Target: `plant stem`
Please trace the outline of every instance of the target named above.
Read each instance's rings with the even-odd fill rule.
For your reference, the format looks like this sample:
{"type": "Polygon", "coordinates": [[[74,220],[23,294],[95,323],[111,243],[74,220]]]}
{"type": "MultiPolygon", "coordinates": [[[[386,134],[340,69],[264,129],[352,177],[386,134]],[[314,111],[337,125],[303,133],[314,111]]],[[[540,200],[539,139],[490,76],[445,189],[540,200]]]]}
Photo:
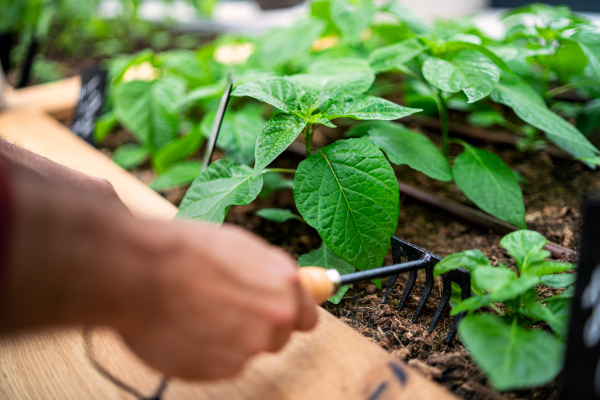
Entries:
{"type": "Polygon", "coordinates": [[[548,91],[547,94],[550,97],[554,97],[571,90],[576,88],[600,84],[600,81],[596,79],[589,80],[585,80],[574,82],[561,86],[560,86],[548,91]]]}
{"type": "Polygon", "coordinates": [[[442,125],[442,147],[444,156],[448,159],[449,153],[449,133],[448,114],[448,110],[447,105],[440,90],[436,95],[437,102],[438,106],[438,112],[441,119],[442,125]]]}
{"type": "Polygon", "coordinates": [[[314,130],[312,125],[307,125],[306,129],[305,138],[305,155],[307,159],[311,154],[312,146],[312,138],[314,130]]]}
{"type": "Polygon", "coordinates": [[[296,171],[296,169],[280,168],[268,168],[270,169],[265,169],[261,172],[264,174],[265,173],[274,172],[283,173],[287,173],[294,174],[296,171]]]}

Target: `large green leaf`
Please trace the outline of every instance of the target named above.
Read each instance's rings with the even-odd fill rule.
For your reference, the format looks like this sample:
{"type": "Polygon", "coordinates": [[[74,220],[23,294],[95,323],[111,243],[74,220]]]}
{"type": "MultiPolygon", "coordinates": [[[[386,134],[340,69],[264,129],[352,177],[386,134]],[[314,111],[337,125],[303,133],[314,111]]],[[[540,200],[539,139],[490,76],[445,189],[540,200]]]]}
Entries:
{"type": "Polygon", "coordinates": [[[304,91],[308,93],[307,98],[311,100],[306,103],[312,103],[317,106],[321,105],[329,100],[334,101],[341,98],[346,99],[358,96],[362,94],[368,90],[374,82],[375,76],[370,70],[358,70],[356,71],[346,71],[334,74],[324,75],[300,74],[291,76],[288,78],[301,86],[304,91]]]}
{"type": "Polygon", "coordinates": [[[462,90],[467,97],[469,103],[475,102],[489,95],[494,89],[498,83],[500,75],[499,69],[489,58],[478,52],[468,50],[464,50],[450,54],[446,59],[431,57],[426,60],[423,65],[423,73],[425,78],[434,86],[442,90],[453,93],[462,90]]]}
{"type": "Polygon", "coordinates": [[[362,124],[367,125],[367,135],[362,137],[369,140],[386,153],[389,160],[396,165],[401,165],[405,164],[414,169],[422,172],[431,178],[447,182],[452,180],[452,176],[450,167],[446,159],[437,147],[424,135],[410,130],[401,124],[384,121],[370,121],[362,124]]]}
{"type": "Polygon", "coordinates": [[[466,316],[459,325],[459,333],[463,342],[472,356],[489,377],[495,388],[501,391],[542,385],[553,380],[562,368],[563,352],[563,346],[560,341],[548,333],[537,330],[524,330],[515,322],[508,324],[499,317],[487,314],[466,316]]]}
{"type": "Polygon", "coordinates": [[[185,85],[181,80],[173,77],[166,77],[159,80],[150,82],[144,81],[132,81],[119,85],[115,90],[115,112],[119,122],[123,125],[142,143],[147,145],[153,153],[159,150],[167,144],[175,137],[179,125],[177,103],[184,93],[185,85]]]}
{"type": "Polygon", "coordinates": [[[492,153],[484,150],[474,148],[464,143],[465,151],[455,159],[453,167],[453,175],[456,183],[469,199],[485,211],[501,219],[509,222],[521,228],[525,228],[525,211],[522,193],[517,180],[511,170],[499,157],[492,153]]]}
{"type": "MultiPolygon", "coordinates": [[[[321,267],[327,269],[335,269],[341,273],[339,274],[345,274],[355,272],[355,267],[341,258],[334,252],[323,242],[319,248],[308,253],[300,256],[298,260],[298,267],[313,266],[321,267]]],[[[328,299],[330,301],[335,304],[339,303],[350,286],[346,285],[341,287],[336,294],[328,299]]]]}
{"type": "Polygon", "coordinates": [[[513,232],[503,237],[500,242],[500,245],[506,249],[514,258],[519,269],[522,273],[526,272],[529,267],[535,263],[539,262],[550,256],[550,252],[543,249],[548,242],[540,233],[528,230],[521,230],[519,231],[513,232]]]}
{"type": "Polygon", "coordinates": [[[371,66],[375,72],[383,72],[398,68],[422,53],[428,46],[419,39],[417,38],[411,38],[401,42],[376,49],[369,55],[369,61],[371,66]]]}
{"type": "Polygon", "coordinates": [[[173,166],[158,176],[151,182],[149,186],[156,191],[161,191],[186,185],[192,182],[197,177],[200,172],[202,167],[202,163],[195,161],[184,161],[173,166]]]}
{"type": "Polygon", "coordinates": [[[270,77],[241,84],[234,89],[231,95],[241,97],[246,96],[251,97],[269,104],[283,111],[290,112],[295,106],[297,95],[300,91],[299,87],[290,80],[284,77],[270,77]]]}
{"type": "Polygon", "coordinates": [[[274,66],[283,64],[291,60],[304,55],[308,52],[314,41],[319,38],[325,27],[325,23],[317,18],[307,18],[295,22],[291,27],[272,30],[265,35],[261,40],[257,52],[251,57],[267,69],[272,69],[274,66]]]}
{"type": "MultiPolygon", "coordinates": [[[[537,92],[524,82],[515,80],[510,82],[501,82],[492,94],[492,99],[513,109],[517,116],[527,123],[545,132],[549,140],[570,154],[577,158],[592,157],[598,155],[598,151],[578,129],[556,114],[549,110],[544,101],[537,92]]],[[[593,165],[586,163],[588,166],[593,167],[593,165]]]]}
{"type": "Polygon", "coordinates": [[[388,249],[390,237],[394,234],[398,222],[399,208],[399,193],[398,184],[393,170],[383,154],[371,143],[363,139],[349,139],[338,141],[318,151],[299,164],[294,181],[294,198],[299,211],[309,225],[313,226],[331,249],[344,259],[362,270],[381,266],[388,249]]]}
{"type": "Polygon", "coordinates": [[[322,112],[326,117],[330,119],[346,117],[361,120],[395,120],[418,112],[423,110],[401,106],[388,100],[372,96],[363,96],[356,99],[348,101],[343,100],[332,104],[322,112]]]}
{"type": "Polygon", "coordinates": [[[195,179],[182,201],[177,214],[178,217],[217,223],[223,223],[227,211],[231,205],[247,205],[256,198],[263,185],[262,175],[253,178],[253,171],[249,166],[237,165],[231,160],[223,159],[213,163],[195,179]]]}
{"type": "Polygon", "coordinates": [[[259,135],[256,142],[255,157],[256,161],[255,166],[255,176],[258,174],[288,147],[297,137],[306,125],[306,121],[299,117],[291,114],[277,114],[266,123],[259,135]]]}
{"type": "Polygon", "coordinates": [[[330,4],[331,10],[331,18],[340,31],[343,37],[352,43],[358,42],[364,29],[368,27],[376,11],[376,7],[372,0],[332,0],[330,4]]]}

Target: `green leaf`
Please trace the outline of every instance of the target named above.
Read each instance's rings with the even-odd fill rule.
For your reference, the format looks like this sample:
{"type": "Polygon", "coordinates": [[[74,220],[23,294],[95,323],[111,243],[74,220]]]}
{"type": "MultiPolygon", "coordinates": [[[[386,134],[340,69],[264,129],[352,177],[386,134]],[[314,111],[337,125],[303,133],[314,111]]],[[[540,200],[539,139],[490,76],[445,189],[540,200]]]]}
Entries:
{"type": "Polygon", "coordinates": [[[472,275],[474,284],[480,289],[486,291],[496,291],[513,280],[517,279],[516,273],[504,266],[494,267],[490,266],[485,268],[478,268],[473,271],[472,275]]]}
{"type": "Polygon", "coordinates": [[[265,123],[261,115],[250,109],[242,109],[238,111],[227,113],[223,120],[220,133],[218,138],[217,145],[226,151],[228,155],[241,164],[251,165],[255,159],[255,155],[257,139],[265,123]]]}
{"type": "Polygon", "coordinates": [[[118,124],[118,121],[113,111],[110,111],[97,118],[94,130],[94,143],[98,144],[102,143],[108,134],[110,134],[118,124]]]}
{"type": "Polygon", "coordinates": [[[251,97],[271,105],[283,111],[290,112],[295,106],[298,92],[300,91],[300,88],[294,84],[294,82],[284,77],[270,77],[241,84],[234,89],[231,95],[241,97],[246,96],[251,97]]]}
{"type": "Polygon", "coordinates": [[[492,99],[513,109],[517,116],[527,123],[545,132],[549,140],[565,151],[577,158],[593,157],[599,154],[598,150],[590,143],[588,139],[572,125],[565,120],[549,110],[544,101],[530,86],[521,81],[515,81],[511,82],[502,82],[492,94],[492,99]]]}
{"type": "Polygon", "coordinates": [[[203,137],[200,126],[196,125],[184,136],[175,139],[158,151],[152,161],[155,169],[160,174],[166,171],[171,166],[178,161],[190,156],[198,151],[203,142],[203,137]]]}
{"type": "Polygon", "coordinates": [[[359,96],[368,90],[374,82],[375,76],[370,70],[365,71],[346,71],[328,75],[297,74],[289,77],[290,80],[298,84],[304,91],[308,93],[312,103],[316,106],[321,105],[329,101],[336,101],[340,99],[346,100],[353,97],[359,96]]]}
{"type": "Polygon", "coordinates": [[[325,27],[325,23],[317,18],[307,18],[295,22],[291,27],[275,29],[268,32],[260,41],[258,50],[253,54],[252,59],[257,61],[267,69],[272,69],[274,66],[284,64],[292,59],[304,56],[308,52],[314,41],[319,38],[325,27]]]}
{"type": "Polygon", "coordinates": [[[161,191],[186,185],[191,183],[197,177],[200,172],[202,167],[202,163],[195,161],[183,161],[171,167],[163,173],[159,175],[151,182],[149,186],[156,191],[161,191]]]}
{"type": "Polygon", "coordinates": [[[388,249],[390,237],[394,234],[398,222],[399,208],[399,193],[398,184],[393,170],[384,156],[374,145],[364,139],[350,139],[338,141],[318,151],[299,164],[294,181],[294,198],[299,211],[307,223],[316,229],[325,242],[333,251],[344,259],[362,270],[381,266],[388,249]]]}
{"type": "Polygon", "coordinates": [[[466,316],[459,325],[459,333],[463,342],[477,363],[489,377],[494,387],[500,391],[539,386],[551,381],[556,377],[562,368],[563,354],[563,346],[561,342],[551,335],[545,332],[537,330],[524,330],[515,322],[508,324],[499,317],[487,314],[466,316]]]}
{"type": "Polygon", "coordinates": [[[263,188],[260,193],[261,197],[266,197],[273,192],[284,189],[293,189],[293,179],[284,178],[283,174],[272,172],[268,172],[270,173],[263,174],[263,188]]]}
{"type": "Polygon", "coordinates": [[[262,175],[253,178],[253,171],[249,166],[237,165],[231,160],[223,159],[213,163],[194,180],[182,201],[177,214],[178,217],[216,223],[222,223],[228,210],[231,205],[247,205],[255,199],[261,190],[263,182],[262,175]]]}
{"type": "Polygon", "coordinates": [[[401,42],[387,46],[381,47],[373,51],[369,56],[369,61],[371,66],[376,73],[383,72],[398,68],[414,58],[420,54],[429,47],[417,38],[411,38],[401,42]]]}
{"type": "Polygon", "coordinates": [[[140,81],[130,81],[118,86],[115,90],[115,113],[120,123],[126,128],[143,144],[147,145],[152,153],[158,151],[172,140],[176,135],[179,124],[177,102],[183,95],[185,84],[180,80],[173,77],[166,77],[152,82],[140,81]]]}
{"type": "Polygon", "coordinates": [[[372,0],[332,0],[330,4],[330,11],[332,20],[340,31],[343,38],[345,38],[351,43],[355,43],[359,41],[362,33],[370,24],[376,10],[376,7],[372,0]]]}
{"type": "Polygon", "coordinates": [[[556,274],[546,275],[541,277],[542,283],[548,286],[555,288],[564,288],[568,286],[573,285],[576,281],[577,276],[574,272],[569,274],[556,274]]]}
{"type": "Polygon", "coordinates": [[[402,165],[406,164],[410,167],[421,172],[432,178],[446,182],[452,181],[452,176],[449,164],[446,159],[437,147],[424,135],[410,130],[401,124],[383,121],[374,121],[363,123],[367,126],[367,135],[363,137],[370,141],[386,153],[389,161],[397,165],[402,165]]]}
{"type": "Polygon", "coordinates": [[[538,276],[542,276],[546,275],[555,274],[561,272],[572,270],[576,268],[576,264],[564,263],[555,261],[551,261],[541,261],[529,266],[526,273],[534,274],[538,276]]]}
{"type": "Polygon", "coordinates": [[[436,277],[443,274],[461,267],[467,269],[471,274],[477,269],[483,267],[492,267],[485,255],[479,250],[468,250],[462,252],[451,254],[447,256],[435,265],[434,270],[434,276],[436,277]]]}
{"type": "Polygon", "coordinates": [[[289,114],[278,114],[268,120],[260,133],[256,141],[255,157],[256,161],[254,169],[254,176],[256,176],[289,146],[297,137],[306,125],[306,121],[297,116],[289,114]]]}
{"type": "MultiPolygon", "coordinates": [[[[323,242],[319,248],[308,253],[300,256],[298,260],[298,267],[313,266],[321,267],[327,269],[335,269],[341,273],[339,274],[345,274],[355,272],[355,267],[341,258],[334,252],[323,242]]],[[[350,286],[346,285],[341,287],[336,295],[332,296],[328,300],[335,304],[339,303],[350,286]]]]}
{"type": "Polygon", "coordinates": [[[148,159],[150,153],[146,147],[142,147],[134,144],[124,144],[116,149],[115,153],[113,155],[113,161],[118,165],[125,169],[130,169],[138,166],[148,159]]]}
{"type": "Polygon", "coordinates": [[[467,115],[467,120],[469,124],[484,127],[490,127],[494,125],[503,125],[506,121],[503,116],[499,113],[495,111],[489,111],[481,111],[473,112],[467,115]]]}
{"type": "Polygon", "coordinates": [[[214,84],[200,87],[193,90],[189,92],[177,102],[177,107],[181,109],[186,109],[200,102],[200,101],[219,97],[223,94],[223,83],[216,83],[214,84]]]}
{"type": "Polygon", "coordinates": [[[452,53],[445,59],[431,57],[426,60],[423,65],[423,73],[426,80],[436,87],[444,91],[454,93],[462,90],[468,98],[468,102],[472,103],[482,99],[490,94],[494,89],[498,83],[500,75],[500,71],[492,61],[487,57],[478,52],[467,50],[452,53]]]}
{"type": "Polygon", "coordinates": [[[501,219],[509,222],[521,228],[525,227],[525,211],[521,189],[517,180],[511,170],[499,157],[492,153],[484,150],[474,148],[464,143],[465,151],[455,159],[453,167],[453,175],[456,183],[469,199],[485,211],[501,219]]]}
{"type": "Polygon", "coordinates": [[[328,119],[340,118],[345,117],[362,120],[396,120],[423,110],[404,107],[385,99],[371,96],[363,96],[354,100],[348,101],[343,100],[332,104],[322,112],[328,119]]]}
{"type": "Polygon", "coordinates": [[[398,2],[390,2],[387,6],[387,11],[399,18],[402,21],[409,27],[410,31],[416,34],[423,34],[430,30],[430,29],[421,18],[420,16],[409,8],[405,7],[402,3],[398,2]]]}
{"type": "Polygon", "coordinates": [[[513,256],[520,271],[523,273],[527,272],[529,267],[549,257],[550,253],[546,250],[543,249],[548,242],[540,233],[528,230],[522,230],[513,232],[505,236],[501,239],[500,244],[503,247],[513,256]]]}
{"type": "Polygon", "coordinates": [[[303,221],[302,218],[295,214],[291,211],[286,209],[264,208],[257,211],[255,214],[267,220],[279,223],[285,222],[291,219],[300,220],[298,221],[303,221]]]}
{"type": "Polygon", "coordinates": [[[456,52],[462,50],[468,50],[478,52],[492,61],[501,69],[507,73],[513,76],[513,73],[506,63],[495,53],[490,50],[485,46],[479,44],[471,43],[463,41],[450,41],[445,43],[445,48],[446,52],[456,52]]]}
{"type": "Polygon", "coordinates": [[[588,58],[577,41],[562,39],[560,47],[556,51],[551,60],[551,66],[558,76],[560,81],[567,82],[574,76],[582,76],[585,68],[588,62],[588,58]]]}
{"type": "Polygon", "coordinates": [[[312,114],[308,120],[309,125],[310,124],[321,124],[327,126],[331,128],[336,128],[336,125],[335,125],[325,116],[321,114],[314,114],[313,116],[312,114]]]}
{"type": "Polygon", "coordinates": [[[468,298],[460,303],[451,311],[451,315],[456,315],[462,311],[473,310],[490,304],[514,299],[530,290],[542,281],[537,276],[525,275],[517,279],[505,280],[503,285],[499,286],[493,291],[487,294],[468,298]]]}

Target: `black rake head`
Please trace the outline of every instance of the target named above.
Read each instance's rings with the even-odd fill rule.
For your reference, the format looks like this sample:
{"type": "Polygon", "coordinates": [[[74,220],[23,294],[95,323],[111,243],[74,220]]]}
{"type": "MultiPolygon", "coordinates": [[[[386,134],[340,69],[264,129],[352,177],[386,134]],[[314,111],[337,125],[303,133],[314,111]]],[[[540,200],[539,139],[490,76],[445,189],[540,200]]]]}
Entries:
{"type": "MultiPolygon", "coordinates": [[[[395,274],[391,275],[382,298],[382,303],[386,302],[399,274],[409,272],[409,276],[400,301],[397,308],[398,311],[402,310],[415,284],[418,270],[424,269],[426,276],[425,287],[412,319],[413,324],[417,321],[432,291],[434,281],[433,270],[435,265],[439,262],[441,258],[415,245],[394,236],[391,241],[393,261],[399,268],[395,274]],[[403,264],[407,267],[402,271],[403,264]],[[420,263],[413,263],[420,260],[420,263]]],[[[451,294],[452,282],[456,283],[460,286],[462,300],[471,296],[471,284],[469,272],[463,268],[458,268],[442,275],[442,296],[429,327],[429,333],[433,332],[442,314],[450,299],[451,294]]],[[[457,315],[445,340],[448,345],[457,333],[458,324],[465,314],[464,312],[457,315]]]]}

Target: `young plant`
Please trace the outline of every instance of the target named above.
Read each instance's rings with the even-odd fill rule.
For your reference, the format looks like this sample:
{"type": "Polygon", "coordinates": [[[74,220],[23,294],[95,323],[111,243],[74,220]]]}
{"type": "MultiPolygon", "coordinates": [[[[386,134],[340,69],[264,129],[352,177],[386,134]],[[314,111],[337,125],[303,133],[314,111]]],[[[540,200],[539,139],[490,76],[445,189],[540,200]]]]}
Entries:
{"type": "MultiPolygon", "coordinates": [[[[455,159],[451,177],[444,173],[435,179],[449,181],[453,178],[459,187],[471,201],[484,210],[521,228],[525,228],[524,209],[522,195],[517,179],[507,165],[493,153],[475,148],[462,141],[453,140],[449,137],[448,118],[448,103],[454,94],[462,92],[469,104],[479,102],[489,96],[492,100],[511,108],[530,127],[521,129],[533,145],[539,142],[534,128],[545,132],[546,138],[593,169],[600,153],[579,130],[550,110],[540,95],[524,81],[515,75],[503,60],[486,46],[481,44],[482,40],[479,36],[468,34],[442,35],[439,29],[373,50],[369,57],[370,65],[375,73],[398,71],[420,82],[436,100],[442,124],[442,153],[449,162],[449,145],[452,141],[463,146],[465,151],[455,159]]],[[[403,137],[410,136],[403,127],[392,129],[389,124],[369,129],[369,135],[388,154],[402,152],[405,158],[401,163],[410,165],[418,159],[421,146],[392,150],[391,146],[403,146],[403,139],[390,137],[390,131],[403,131],[403,137]],[[406,154],[412,151],[418,152],[410,157],[406,154]]],[[[428,154],[435,151],[427,144],[428,154]]]]}
{"type": "Polygon", "coordinates": [[[275,172],[295,173],[293,187],[296,205],[303,219],[317,231],[323,240],[323,246],[306,256],[316,265],[338,267],[347,273],[348,265],[362,270],[381,266],[398,222],[399,193],[394,171],[379,149],[367,140],[361,139],[340,140],[320,149],[313,149],[312,138],[317,125],[335,126],[330,120],[341,118],[376,120],[401,118],[420,110],[406,108],[380,98],[364,95],[373,82],[374,76],[369,72],[349,72],[332,76],[304,75],[267,78],[238,85],[231,95],[252,97],[272,105],[279,111],[266,122],[256,141],[254,168],[236,164],[231,160],[217,160],[194,181],[181,204],[177,216],[220,223],[231,205],[245,205],[254,200],[263,187],[263,177],[275,172]],[[304,137],[306,159],[299,164],[297,170],[266,169],[301,133],[304,137]]]}
{"type": "Polygon", "coordinates": [[[472,278],[473,297],[459,301],[451,311],[451,315],[468,312],[459,325],[460,337],[473,358],[489,377],[495,388],[502,391],[543,385],[555,378],[562,368],[564,345],[576,274],[564,272],[574,269],[576,265],[546,260],[551,254],[543,248],[548,242],[540,233],[523,230],[506,235],[500,243],[514,258],[517,268],[516,272],[502,264],[494,267],[479,250],[470,250],[448,256],[435,266],[433,275],[439,275],[460,267],[468,268],[472,278]],[[536,289],[540,287],[567,288],[563,292],[552,297],[542,297],[536,289]],[[475,314],[476,309],[487,312],[475,314]]]}

